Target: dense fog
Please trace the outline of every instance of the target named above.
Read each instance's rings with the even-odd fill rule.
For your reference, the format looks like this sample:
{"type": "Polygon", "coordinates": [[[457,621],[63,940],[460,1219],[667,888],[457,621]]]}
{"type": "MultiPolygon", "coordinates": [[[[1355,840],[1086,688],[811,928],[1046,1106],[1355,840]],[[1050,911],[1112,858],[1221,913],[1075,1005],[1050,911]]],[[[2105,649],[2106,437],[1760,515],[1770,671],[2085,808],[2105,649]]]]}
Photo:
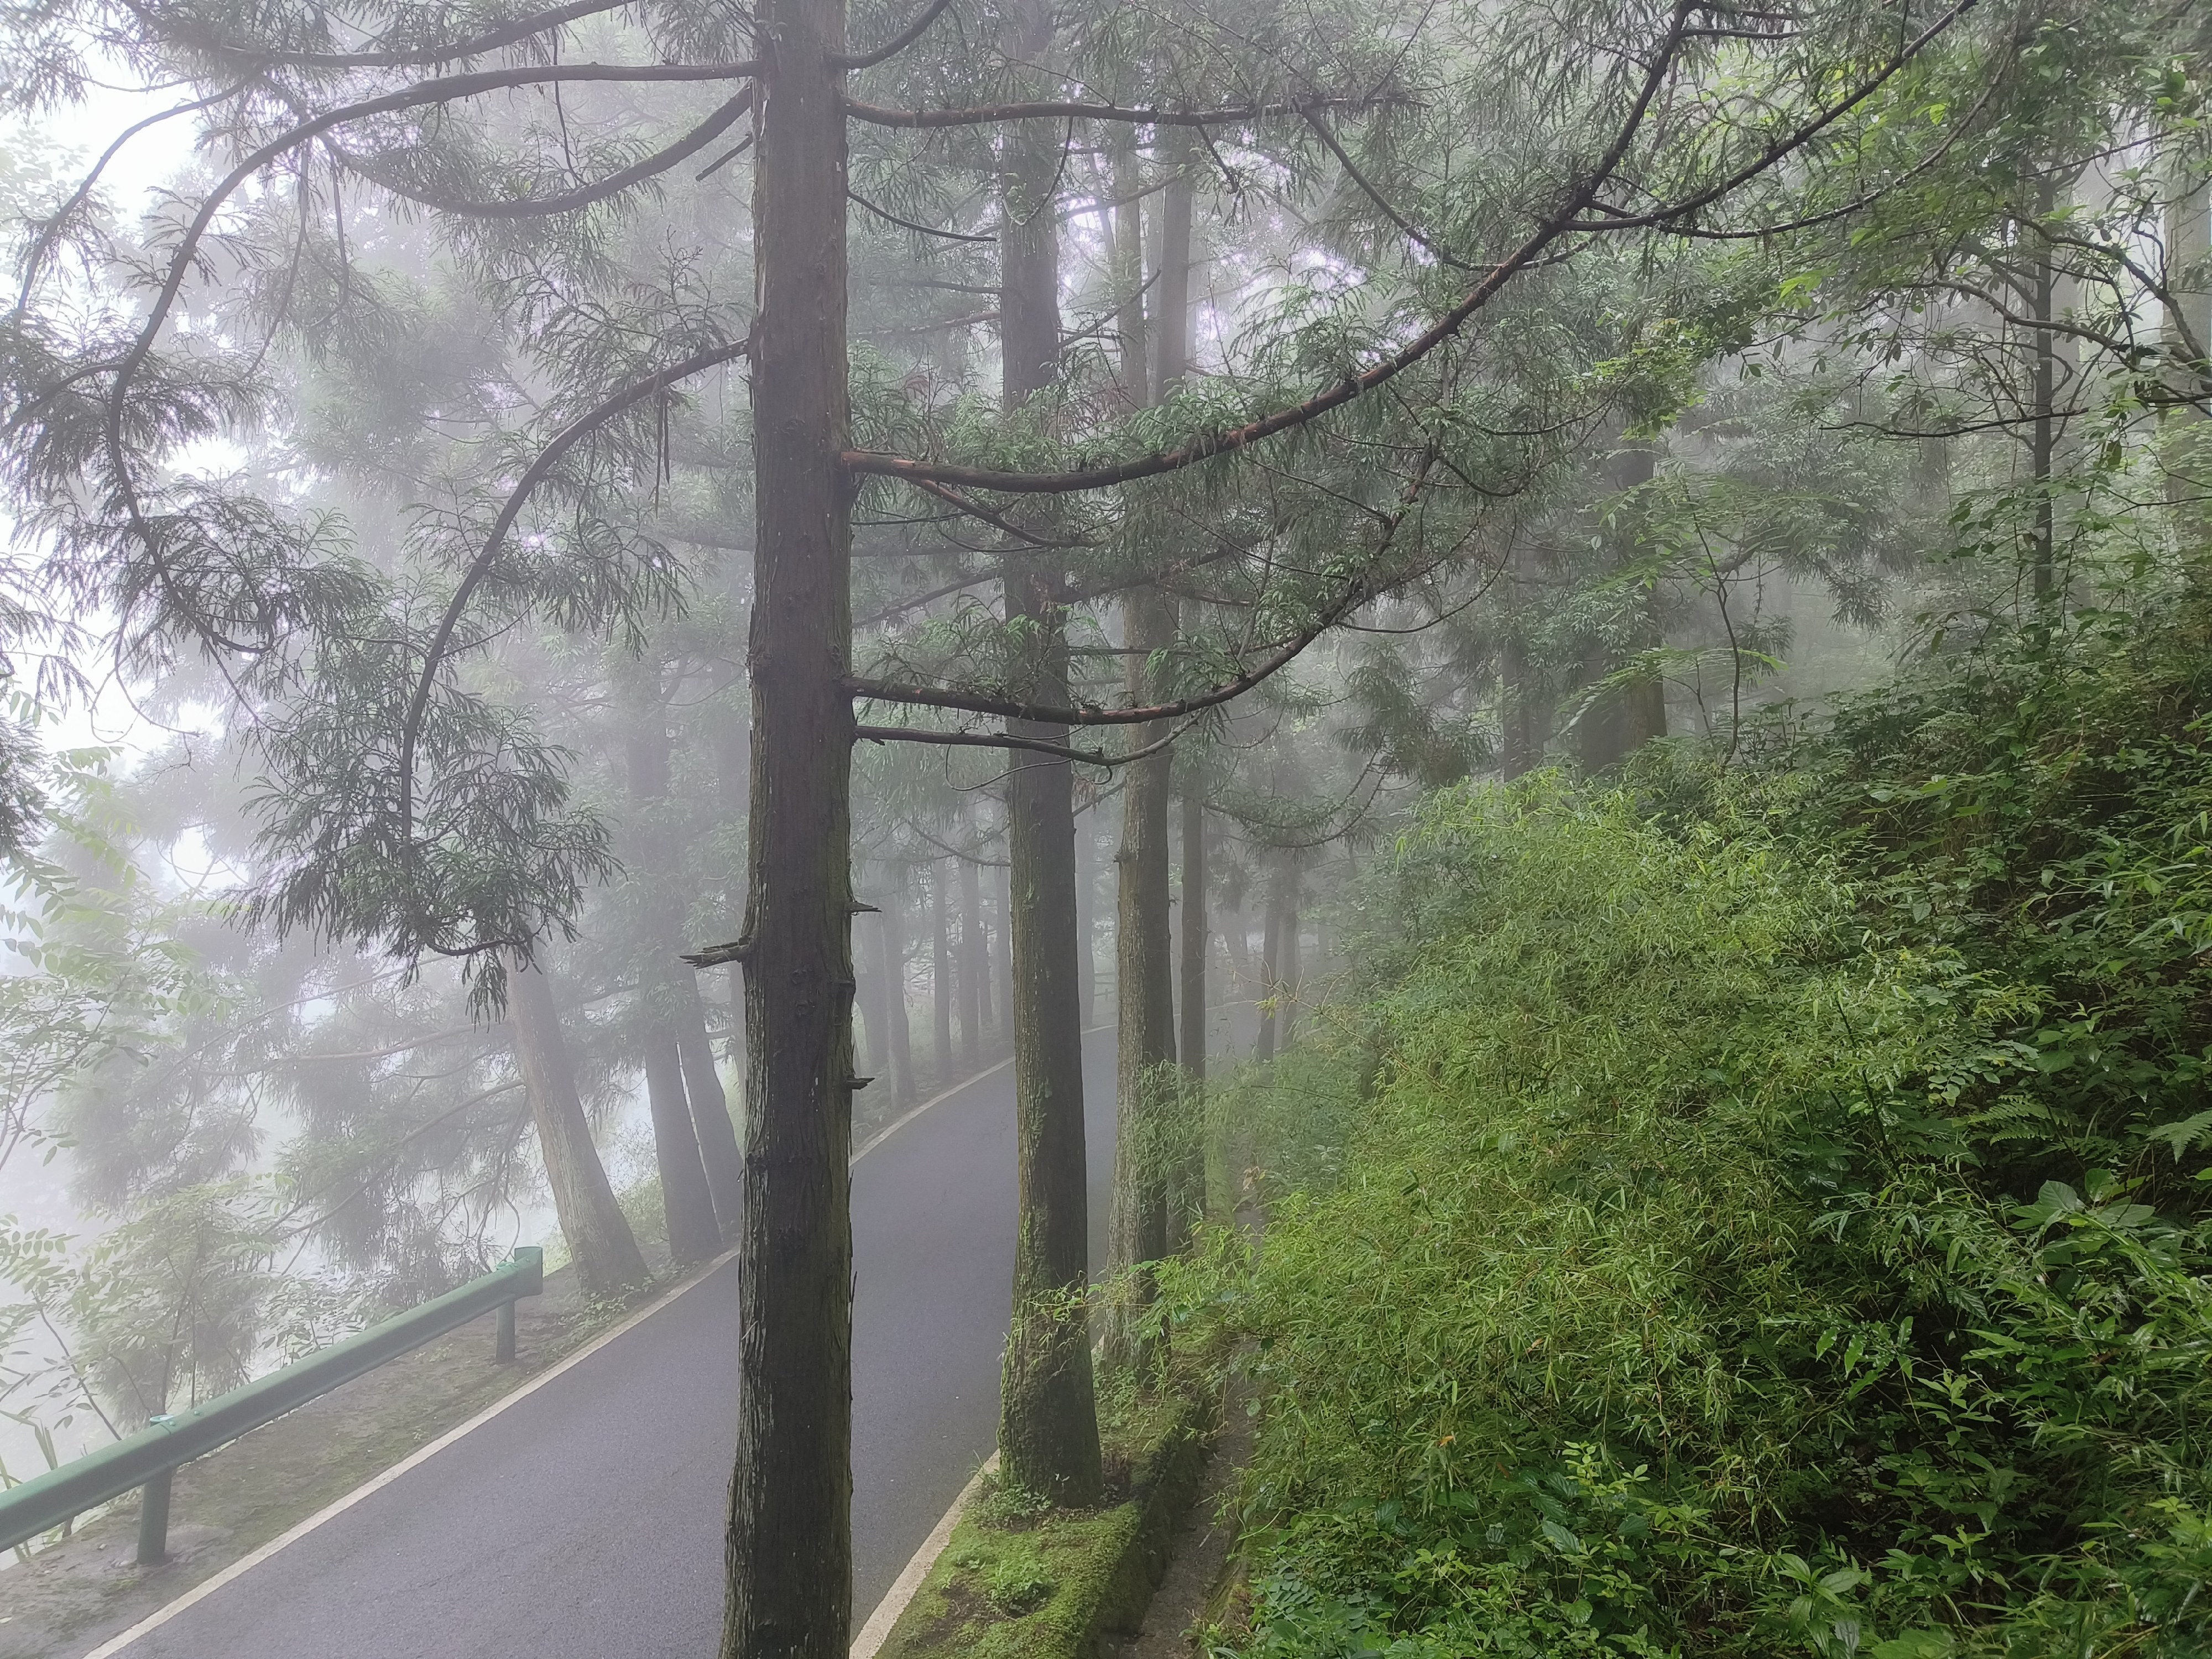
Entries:
{"type": "MultiPolygon", "coordinates": [[[[0,1082],[0,1485],[44,1475],[545,1249],[548,1361],[726,1256],[751,1322],[717,1384],[732,1418],[696,1463],[738,1478],[699,1545],[728,1594],[696,1614],[730,1656],[841,1652],[911,1547],[875,1542],[869,1255],[969,1261],[907,1214],[988,1213],[989,1340],[958,1418],[903,1430],[1069,1513],[1126,1492],[1112,1404],[1175,1347],[1244,1292],[1192,1288],[1295,1188],[1302,1204],[1376,1154],[1351,1123],[1305,1175],[1286,1054],[1328,1055],[1382,1100],[1408,1075],[1395,974],[1457,926],[1403,888],[1439,822],[1603,799],[1697,847],[1787,820],[1845,772],[1883,803],[1954,785],[1882,772],[1911,744],[1837,714],[1945,672],[1944,717],[1986,728],[1984,665],[2050,661],[2125,625],[2170,642],[2202,573],[2209,341],[2203,20],[2192,9],[1832,0],[1773,8],[1563,0],[1340,6],[1329,0],[780,0],[572,4],[64,0],[0,19],[0,185],[13,281],[1,338],[0,850],[9,861],[0,1082]],[[872,1188],[852,1156],[929,1132],[936,1102],[989,1100],[996,1138],[872,1188]],[[988,1164],[996,1197],[922,1185],[988,1164]]],[[[1266,1565],[1217,1652],[1455,1651],[1473,1567],[1438,1565],[1435,1602],[1357,1577],[1370,1540],[1266,1565]],[[1351,1625],[1297,1622],[1340,1591],[1351,1625]]],[[[1837,1498],[1796,1625],[1728,1599],[1605,1626],[1603,1652],[1859,1651],[1853,1510],[1837,1498]]],[[[1245,1495],[1280,1547],[1331,1502],[1433,1513],[1456,1476],[1346,1497],[1319,1467],[1245,1495]]],[[[1525,845],[1464,826],[1436,892],[1522,892],[1525,845]]],[[[50,1528],[0,1562],[0,1613],[70,1534],[50,1528]]],[[[1954,1650],[1867,1613],[1868,1650],[1905,1659],[1954,1650]]],[[[77,1654],[129,1621],[69,1615],[41,1651],[77,1654]]],[[[176,1533],[200,1577],[246,1549],[176,1533]]],[[[1963,1589],[1931,1631],[1996,1619],[1963,1589]]],[[[1835,857],[1883,834],[1834,809],[1835,857]]],[[[1564,1013],[1547,1066],[1597,1040],[1564,1013]]],[[[917,1358],[898,1389],[952,1395],[917,1358]]],[[[1565,982],[1530,944],[1529,987],[1565,982]]]]}

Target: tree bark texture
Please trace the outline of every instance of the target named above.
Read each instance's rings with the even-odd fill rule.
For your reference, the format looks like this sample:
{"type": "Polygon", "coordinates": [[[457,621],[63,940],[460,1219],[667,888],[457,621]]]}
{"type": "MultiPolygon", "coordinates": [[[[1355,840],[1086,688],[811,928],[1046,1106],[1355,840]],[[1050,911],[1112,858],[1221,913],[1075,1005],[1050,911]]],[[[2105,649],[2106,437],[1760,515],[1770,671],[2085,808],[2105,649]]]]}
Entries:
{"type": "Polygon", "coordinates": [[[510,962],[508,1016],[559,1224],[586,1291],[594,1297],[610,1297],[647,1280],[647,1268],[629,1224],[619,1209],[584,1113],[550,983],[540,970],[510,962]]]}
{"type": "MultiPolygon", "coordinates": [[[[1066,759],[1018,750],[1010,755],[1008,799],[1014,993],[1018,1206],[1012,1315],[1002,1377],[1000,1443],[1004,1479],[1065,1505],[1090,1505],[1103,1494],[1087,1311],[1088,1236],[1080,1006],[1077,956],[1073,769],[1066,759]]],[[[1009,407],[1023,403],[1053,379],[1060,343],[1058,241],[1052,196],[1060,166],[1060,141],[1039,123],[1021,123],[1006,139],[1000,177],[1004,398],[1009,407]]],[[[1020,669],[1027,696],[1060,707],[1068,697],[1068,658],[1058,595],[1061,578],[1033,551],[1010,551],[1005,580],[1007,615],[1030,623],[1032,645],[1020,669]]],[[[1051,40],[1050,12],[1040,0],[1016,0],[1007,46],[1018,61],[1039,58],[1051,40]]],[[[1069,733],[1061,725],[1009,720],[1012,734],[1066,745],[1069,733]]]]}
{"type": "Polygon", "coordinates": [[[744,978],[748,1073],[744,1201],[738,1260],[743,1318],[736,1388],[739,1431],[730,1497],[723,1659],[846,1659],[851,1632],[851,1030],[849,768],[854,717],[842,683],[849,672],[850,485],[837,459],[849,441],[847,308],[847,151],[840,73],[830,59],[846,46],[842,0],[759,0],[753,232],[757,301],[750,356],[756,470],[754,599],[749,647],[752,728],[744,978]]]}

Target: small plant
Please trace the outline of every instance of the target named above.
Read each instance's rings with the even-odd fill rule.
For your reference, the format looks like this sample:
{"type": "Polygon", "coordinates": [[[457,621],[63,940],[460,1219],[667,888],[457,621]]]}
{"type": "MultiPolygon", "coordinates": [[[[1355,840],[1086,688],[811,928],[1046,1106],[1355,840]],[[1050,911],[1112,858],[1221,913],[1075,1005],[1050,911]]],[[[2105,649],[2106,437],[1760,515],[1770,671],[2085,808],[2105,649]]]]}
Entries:
{"type": "Polygon", "coordinates": [[[1018,1526],[1030,1522],[1048,1512],[1053,1506],[1049,1497],[1001,1479],[993,1482],[984,1495],[979,1507],[981,1516],[988,1523],[996,1526],[1018,1526]]]}
{"type": "Polygon", "coordinates": [[[1018,1551],[1006,1555],[981,1571],[983,1595],[996,1610],[1009,1616],[1018,1616],[1034,1611],[1049,1600],[1057,1586],[1040,1559],[1027,1551],[1018,1551]]]}

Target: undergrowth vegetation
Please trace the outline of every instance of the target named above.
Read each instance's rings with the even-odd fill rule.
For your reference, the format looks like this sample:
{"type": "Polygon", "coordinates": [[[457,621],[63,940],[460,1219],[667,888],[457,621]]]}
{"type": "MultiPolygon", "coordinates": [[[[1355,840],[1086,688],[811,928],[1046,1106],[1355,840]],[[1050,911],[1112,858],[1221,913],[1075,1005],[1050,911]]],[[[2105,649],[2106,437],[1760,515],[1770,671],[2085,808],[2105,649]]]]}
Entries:
{"type": "Polygon", "coordinates": [[[2033,633],[1914,671],[1749,772],[1663,750],[1614,790],[1574,787],[1554,775],[1440,793],[1359,897],[1352,977],[1305,1046],[1217,1098],[1266,1176],[1270,1219],[1261,1249],[1224,1229],[1167,1281],[1176,1318],[1243,1337],[1266,1405],[1247,1491],[1251,1612],[1221,1643],[1260,1656],[1518,1654],[2176,1656],[2212,1650],[2212,1158],[2204,1079],[2212,1024],[2212,683],[2201,615],[2087,616],[2059,639],[2033,633]]]}

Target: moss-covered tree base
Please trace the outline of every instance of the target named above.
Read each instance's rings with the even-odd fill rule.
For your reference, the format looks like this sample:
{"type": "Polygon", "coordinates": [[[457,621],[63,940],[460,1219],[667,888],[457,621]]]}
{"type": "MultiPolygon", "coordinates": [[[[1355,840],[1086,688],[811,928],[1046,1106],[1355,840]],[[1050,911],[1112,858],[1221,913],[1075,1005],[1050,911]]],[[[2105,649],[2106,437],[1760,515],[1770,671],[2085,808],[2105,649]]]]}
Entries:
{"type": "Polygon", "coordinates": [[[1134,1634],[1164,1571],[1179,1523],[1194,1499],[1220,1415],[1213,1392],[1194,1382],[1138,1397],[1101,1425],[1107,1469],[1108,1503],[1094,1510],[1048,1508],[990,1477],[957,1527],[945,1552],[887,1638],[878,1659],[1091,1659],[1107,1638],[1134,1634]]]}

